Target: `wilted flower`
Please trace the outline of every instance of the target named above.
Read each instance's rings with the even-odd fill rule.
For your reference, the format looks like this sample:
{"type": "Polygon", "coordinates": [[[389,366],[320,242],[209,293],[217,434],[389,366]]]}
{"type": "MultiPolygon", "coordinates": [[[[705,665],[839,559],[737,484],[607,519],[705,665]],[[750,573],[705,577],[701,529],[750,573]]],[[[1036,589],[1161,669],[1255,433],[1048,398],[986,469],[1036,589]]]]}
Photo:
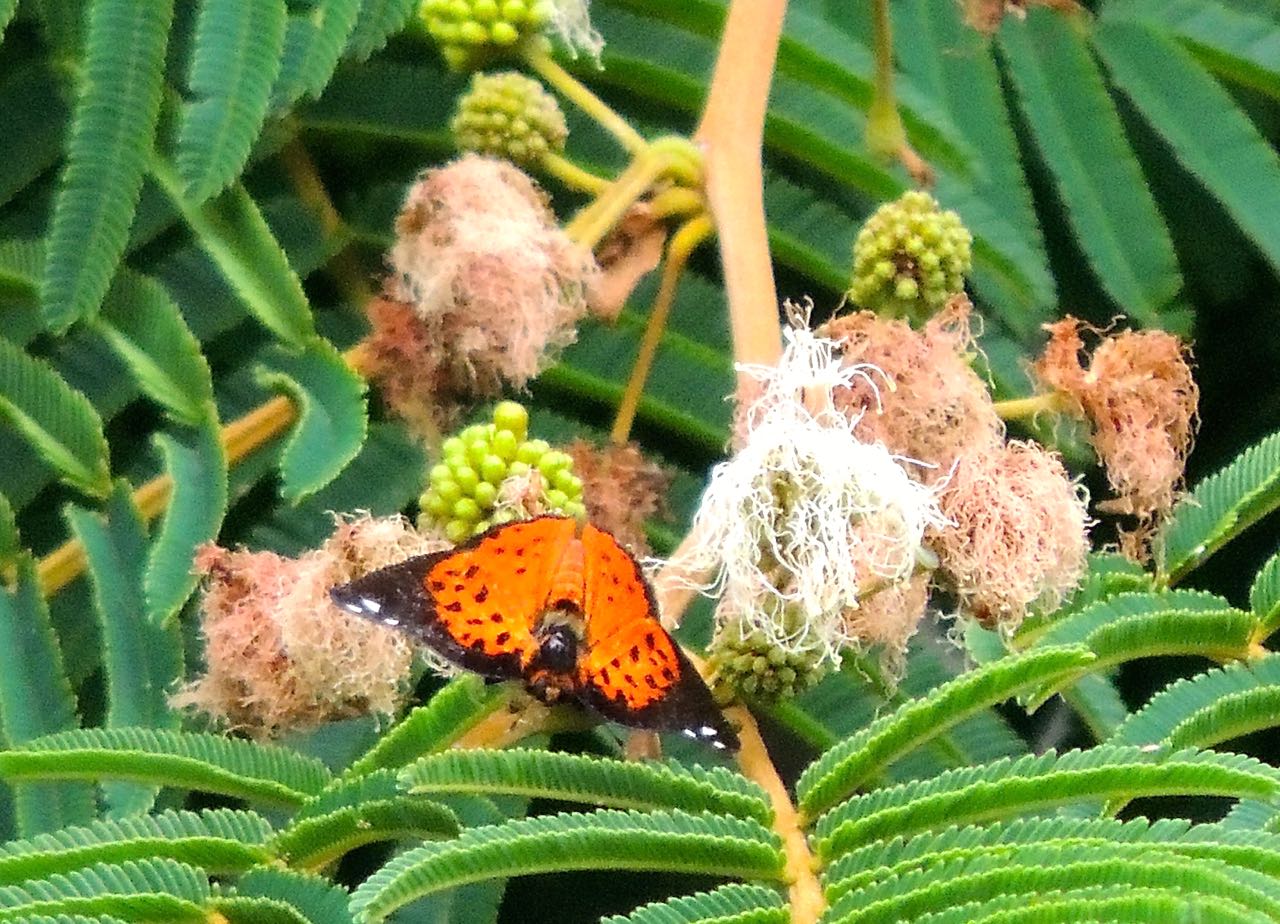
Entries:
{"type": "Polygon", "coordinates": [[[664,510],[671,477],[661,466],[645,457],[636,444],[596,446],[586,441],[576,440],[564,448],[573,461],[574,471],[582,481],[582,490],[589,521],[612,534],[635,554],[648,554],[649,547],[644,528],[646,521],[664,510]]]}
{"type": "Polygon", "coordinates": [[[1087,500],[1081,488],[1073,483],[1057,455],[1035,444],[1013,441],[990,453],[966,455],[960,459],[940,495],[941,510],[953,524],[930,537],[944,573],[949,579],[964,611],[988,626],[1016,627],[1031,608],[1052,609],[1077,585],[1085,572],[1088,549],[1087,500]]]}
{"type": "Polygon", "coordinates": [[[470,154],[445,167],[425,172],[411,189],[396,224],[397,240],[390,254],[391,271],[385,297],[369,304],[373,332],[366,342],[371,358],[371,371],[391,406],[410,419],[430,418],[439,429],[450,417],[443,409],[464,399],[496,395],[505,384],[520,388],[552,360],[557,350],[575,339],[574,323],[585,313],[587,288],[596,270],[591,254],[573,243],[559,227],[540,190],[527,176],[505,161],[470,154]]]}
{"type": "Polygon", "coordinates": [[[835,389],[833,402],[855,425],[855,433],[865,442],[880,442],[904,461],[912,475],[928,484],[946,477],[955,461],[963,454],[988,452],[1003,444],[1004,426],[994,408],[988,388],[971,367],[968,354],[975,348],[970,328],[971,302],[962,294],[954,297],[917,332],[906,321],[884,318],[864,310],[829,321],[818,332],[837,342],[845,362],[853,367],[872,365],[884,375],[877,380],[854,376],[849,386],[835,389]]]}
{"type": "Polygon", "coordinates": [[[238,728],[263,737],[333,719],[368,713],[394,714],[407,696],[412,653],[403,637],[338,609],[329,599],[329,589],[386,565],[447,546],[419,536],[399,517],[376,519],[365,516],[338,522],[333,535],[318,549],[290,559],[271,552],[232,551],[209,544],[198,553],[194,566],[207,580],[201,604],[201,627],[205,640],[206,673],[173,698],[176,706],[190,706],[238,728]]]}

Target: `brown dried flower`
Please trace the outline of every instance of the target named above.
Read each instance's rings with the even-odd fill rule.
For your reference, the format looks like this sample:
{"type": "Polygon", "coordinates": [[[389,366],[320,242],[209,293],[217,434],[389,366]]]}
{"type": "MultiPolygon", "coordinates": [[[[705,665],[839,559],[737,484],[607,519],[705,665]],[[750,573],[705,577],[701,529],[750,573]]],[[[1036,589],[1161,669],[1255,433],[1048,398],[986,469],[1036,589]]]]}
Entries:
{"type": "Polygon", "coordinates": [[[818,332],[839,342],[846,364],[868,364],[882,371],[885,381],[860,376],[850,388],[838,388],[833,395],[834,404],[852,420],[860,417],[854,430],[862,441],[881,442],[896,455],[925,464],[908,466],[913,475],[928,484],[946,477],[956,459],[964,454],[988,452],[1002,444],[1005,429],[993,406],[987,386],[969,365],[969,353],[975,347],[970,327],[971,302],[963,294],[955,296],[917,332],[906,321],[886,319],[869,312],[859,312],[827,322],[818,332]]]}
{"type": "Polygon", "coordinates": [[[1090,439],[1104,467],[1115,498],[1098,505],[1101,510],[1138,517],[1139,526],[1124,542],[1130,551],[1141,551],[1153,524],[1169,512],[1180,490],[1195,430],[1199,393],[1190,368],[1188,349],[1173,335],[1159,330],[1129,331],[1103,338],[1093,352],[1087,370],[1080,364],[1083,351],[1080,320],[1069,318],[1047,326],[1051,337],[1033,370],[1042,381],[1068,398],[1076,413],[1092,423],[1090,439]]]}
{"type": "Polygon", "coordinates": [[[994,451],[964,455],[959,460],[939,499],[941,510],[954,524],[937,531],[933,546],[940,559],[941,571],[949,578],[964,610],[988,626],[1016,627],[1030,608],[1052,609],[1077,585],[1085,570],[1089,547],[1087,505],[1081,489],[1072,482],[1059,457],[1037,444],[1013,441],[994,451]]]}
{"type": "Polygon", "coordinates": [[[671,475],[656,463],[645,458],[636,444],[597,446],[582,440],[576,440],[564,448],[573,459],[573,469],[583,481],[583,497],[587,507],[589,520],[597,526],[610,532],[635,554],[648,554],[650,550],[643,526],[648,519],[665,511],[666,496],[671,484],[671,475]]]}
{"type": "Polygon", "coordinates": [[[176,706],[190,706],[232,726],[263,737],[333,719],[367,713],[394,714],[404,702],[412,657],[410,647],[395,633],[337,609],[329,600],[329,588],[416,554],[439,550],[448,544],[418,536],[401,517],[375,519],[365,516],[339,521],[332,536],[318,549],[290,559],[269,551],[227,550],[211,544],[198,551],[194,568],[207,577],[201,610],[202,630],[206,643],[207,672],[172,699],[176,706]]]}
{"type": "MultiPolygon", "coordinates": [[[[392,406],[413,420],[427,410],[472,398],[496,395],[506,385],[521,388],[575,337],[574,325],[586,311],[587,292],[598,270],[590,253],[572,242],[560,229],[543,193],[530,178],[506,161],[469,154],[444,167],[424,172],[409,192],[396,224],[397,240],[390,253],[385,297],[370,304],[372,372],[392,406]]],[[[438,424],[448,416],[436,410],[438,424]]]]}
{"type": "Polygon", "coordinates": [[[926,610],[929,598],[930,576],[927,572],[916,572],[902,580],[893,582],[864,594],[859,600],[857,608],[846,611],[844,618],[846,631],[865,646],[879,646],[881,670],[888,679],[899,678],[904,670],[907,644],[917,630],[926,610]]]}

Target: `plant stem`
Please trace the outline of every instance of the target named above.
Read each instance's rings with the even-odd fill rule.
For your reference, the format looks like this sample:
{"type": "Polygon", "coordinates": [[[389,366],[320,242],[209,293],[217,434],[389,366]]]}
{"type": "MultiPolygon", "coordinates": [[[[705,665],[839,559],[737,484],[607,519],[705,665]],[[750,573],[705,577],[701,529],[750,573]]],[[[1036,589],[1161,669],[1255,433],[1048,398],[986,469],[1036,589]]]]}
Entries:
{"type": "Polygon", "coordinates": [[[622,146],[634,155],[641,153],[646,147],[646,141],[625,119],[555,61],[544,46],[532,46],[525,52],[525,60],[538,75],[586,113],[617,139],[622,146]]]}
{"type": "Polygon", "coordinates": [[[697,246],[712,233],[713,227],[709,217],[704,213],[689,220],[675,232],[668,247],[658,292],[653,303],[635,363],[618,408],[611,434],[611,440],[617,446],[627,442],[642,393],[668,319],[680,278],[688,259],[697,246]]]}
{"type": "Polygon", "coordinates": [[[665,169],[664,159],[652,150],[639,154],[613,183],[590,204],[582,209],[565,227],[565,232],[570,239],[588,249],[593,249],[617,223],[632,205],[644,195],[665,169]]]}
{"type": "MultiPolygon", "coordinates": [[[[227,455],[228,465],[233,465],[283,433],[297,418],[297,407],[284,396],[276,396],[221,429],[221,440],[227,455]]],[[[42,558],[36,568],[43,595],[49,597],[76,579],[85,569],[87,561],[83,547],[77,539],[72,538],[42,558]]],[[[152,478],[134,491],[133,499],[144,522],[149,522],[165,510],[171,497],[173,485],[171,476],[166,473],[152,478]]],[[[362,345],[358,344],[343,354],[349,365],[359,372],[367,363],[368,357],[362,345]]]]}
{"type": "Polygon", "coordinates": [[[1019,399],[1013,399],[994,403],[994,409],[1002,420],[1016,420],[1032,418],[1042,413],[1058,413],[1067,409],[1064,398],[1060,393],[1053,392],[1019,399]]]}
{"type": "MultiPolygon", "coordinates": [[[[762,137],[767,101],[786,5],[785,0],[734,0],[730,7],[706,105],[695,139],[704,147],[705,191],[717,226],[736,362],[773,365],[781,355],[782,343],[777,300],[768,242],[763,201],[762,137]]],[[[740,403],[752,393],[755,382],[740,371],[736,390],[740,403]]]]}
{"type": "Polygon", "coordinates": [[[572,189],[593,195],[599,195],[609,188],[610,181],[580,167],[563,156],[548,152],[537,162],[543,171],[559,180],[572,189]]]}

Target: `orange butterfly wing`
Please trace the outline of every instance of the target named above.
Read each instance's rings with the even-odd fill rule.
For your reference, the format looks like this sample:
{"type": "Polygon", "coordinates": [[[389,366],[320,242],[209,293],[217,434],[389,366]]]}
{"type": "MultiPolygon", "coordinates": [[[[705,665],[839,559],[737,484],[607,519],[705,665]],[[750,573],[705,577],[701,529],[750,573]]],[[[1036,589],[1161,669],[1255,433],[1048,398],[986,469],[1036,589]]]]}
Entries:
{"type": "Polygon", "coordinates": [[[376,571],[330,592],[334,600],[343,609],[409,633],[455,663],[488,677],[517,678],[539,647],[532,633],[545,606],[557,567],[576,530],[572,518],[542,517],[498,526],[453,549],[415,558],[376,571]]]}
{"type": "Polygon", "coordinates": [[[586,616],[585,648],[579,660],[578,697],[587,705],[614,721],[633,727],[677,730],[689,737],[721,748],[738,749],[738,737],[725,721],[700,675],[658,620],[656,600],[636,561],[611,535],[588,524],[582,536],[585,565],[584,611],[586,616]]]}

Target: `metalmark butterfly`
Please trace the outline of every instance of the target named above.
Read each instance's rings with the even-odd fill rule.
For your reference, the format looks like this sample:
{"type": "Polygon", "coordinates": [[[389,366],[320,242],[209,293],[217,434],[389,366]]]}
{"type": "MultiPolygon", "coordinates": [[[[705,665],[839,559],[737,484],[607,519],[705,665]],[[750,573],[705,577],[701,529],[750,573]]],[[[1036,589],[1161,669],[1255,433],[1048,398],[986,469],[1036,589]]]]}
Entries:
{"type": "Polygon", "coordinates": [[[590,525],[580,529],[574,518],[543,516],[496,527],[449,551],[421,556],[379,570],[331,591],[332,600],[344,610],[403,631],[451,661],[491,679],[522,679],[530,693],[547,704],[572,700],[619,724],[646,729],[676,731],[720,749],[738,749],[738,737],[721,715],[700,675],[657,619],[655,598],[635,559],[608,533],[590,525]]]}

